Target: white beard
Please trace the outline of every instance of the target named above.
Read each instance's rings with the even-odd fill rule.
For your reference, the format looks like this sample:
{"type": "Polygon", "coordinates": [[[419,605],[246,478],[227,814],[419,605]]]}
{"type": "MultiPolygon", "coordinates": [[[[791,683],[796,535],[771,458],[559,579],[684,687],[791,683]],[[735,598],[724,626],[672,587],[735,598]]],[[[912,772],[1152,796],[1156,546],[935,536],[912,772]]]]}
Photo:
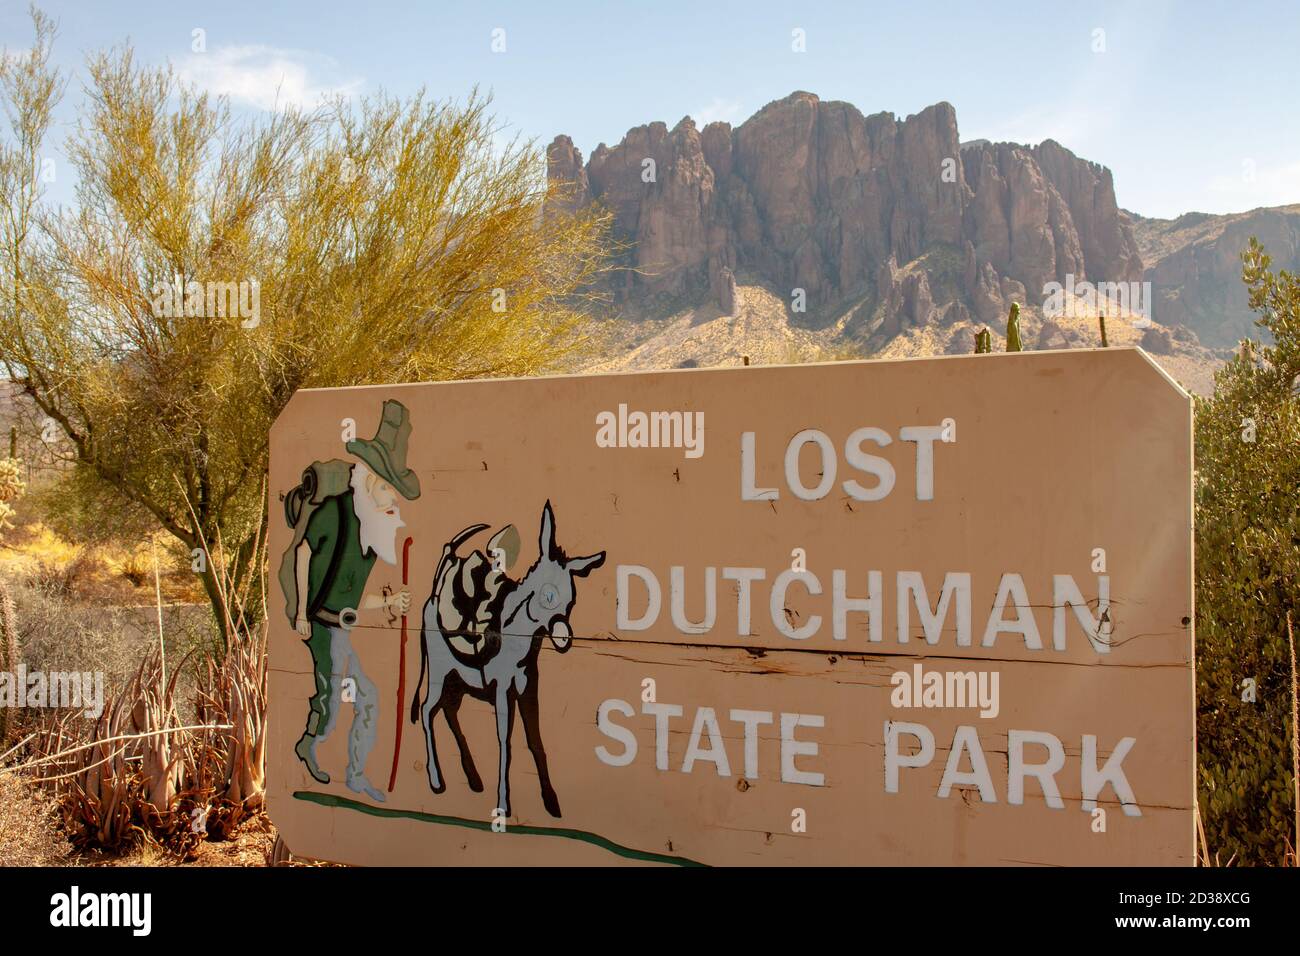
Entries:
{"type": "Polygon", "coordinates": [[[366,487],[365,477],[373,473],[362,463],[358,462],[353,468],[350,484],[354,491],[354,507],[359,523],[359,535],[363,554],[367,551],[372,551],[384,562],[394,566],[397,562],[396,541],[398,529],[405,526],[397,506],[393,505],[393,515],[382,511],[366,487]]]}

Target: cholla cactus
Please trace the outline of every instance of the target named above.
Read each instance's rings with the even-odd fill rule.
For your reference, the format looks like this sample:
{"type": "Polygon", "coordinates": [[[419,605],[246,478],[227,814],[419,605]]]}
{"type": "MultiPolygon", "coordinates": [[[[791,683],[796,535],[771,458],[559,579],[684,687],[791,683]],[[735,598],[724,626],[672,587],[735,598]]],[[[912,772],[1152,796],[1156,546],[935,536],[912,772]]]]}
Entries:
{"type": "Polygon", "coordinates": [[[1018,303],[1013,302],[1010,309],[1007,327],[1007,339],[1006,352],[1019,352],[1024,350],[1020,334],[1019,319],[1020,307],[1018,303]]]}
{"type": "MultiPolygon", "coordinates": [[[[0,671],[14,672],[18,664],[18,637],[16,628],[14,603],[6,581],[0,579],[0,659],[0,671]]],[[[13,510],[9,503],[17,498],[24,489],[18,460],[12,458],[0,459],[0,531],[6,527],[13,510]]],[[[0,706],[0,742],[6,738],[9,728],[8,709],[0,706]]]]}
{"type": "Polygon", "coordinates": [[[9,503],[13,501],[24,491],[25,485],[22,479],[19,462],[14,458],[0,459],[0,531],[8,526],[8,520],[14,511],[9,503]]]}
{"type": "MultiPolygon", "coordinates": [[[[0,654],[3,658],[0,662],[0,671],[12,673],[16,670],[18,663],[18,638],[15,617],[15,607],[7,582],[0,578],[0,654]]],[[[6,739],[9,731],[9,708],[0,706],[0,743],[6,739]]]]}

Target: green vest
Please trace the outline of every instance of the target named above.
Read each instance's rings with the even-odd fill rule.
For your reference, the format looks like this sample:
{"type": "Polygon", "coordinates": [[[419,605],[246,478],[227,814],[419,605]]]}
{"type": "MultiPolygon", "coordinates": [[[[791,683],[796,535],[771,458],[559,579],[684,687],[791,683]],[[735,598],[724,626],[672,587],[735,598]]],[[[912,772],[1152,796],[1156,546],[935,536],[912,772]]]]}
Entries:
{"type": "Polygon", "coordinates": [[[354,491],[350,490],[344,494],[333,496],[321,505],[310,518],[303,539],[312,551],[308,571],[308,618],[314,618],[321,609],[336,616],[346,608],[358,609],[364,592],[365,585],[377,558],[374,552],[363,553],[360,538],[360,526],[353,504],[354,491]]]}

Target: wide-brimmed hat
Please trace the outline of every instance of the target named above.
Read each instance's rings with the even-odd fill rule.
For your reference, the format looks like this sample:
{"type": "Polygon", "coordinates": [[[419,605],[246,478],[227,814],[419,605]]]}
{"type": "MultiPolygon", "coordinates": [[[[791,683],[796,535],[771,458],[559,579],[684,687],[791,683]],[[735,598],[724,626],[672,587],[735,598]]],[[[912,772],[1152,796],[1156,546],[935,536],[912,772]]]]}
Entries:
{"type": "Polygon", "coordinates": [[[391,485],[407,500],[418,498],[420,491],[418,476],[406,466],[408,443],[411,428],[408,411],[403,404],[395,400],[384,401],[381,422],[374,438],[370,440],[355,439],[346,443],[346,450],[366,463],[372,471],[391,485]]]}

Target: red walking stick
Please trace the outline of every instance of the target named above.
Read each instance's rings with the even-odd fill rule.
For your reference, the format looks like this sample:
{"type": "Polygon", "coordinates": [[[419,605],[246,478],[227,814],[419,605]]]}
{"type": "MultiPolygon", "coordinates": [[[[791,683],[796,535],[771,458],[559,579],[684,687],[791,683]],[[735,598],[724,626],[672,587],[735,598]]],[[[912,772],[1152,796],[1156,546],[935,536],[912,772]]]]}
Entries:
{"type": "MultiPolygon", "coordinates": [[[[399,663],[399,677],[397,698],[395,744],[392,765],[387,789],[390,794],[394,790],[399,761],[403,723],[403,705],[405,694],[405,651],[407,639],[407,613],[402,613],[401,620],[399,663]]],[[[404,542],[402,554],[402,583],[404,590],[407,586],[409,575],[409,555],[412,539],[408,536],[404,542]]]]}

